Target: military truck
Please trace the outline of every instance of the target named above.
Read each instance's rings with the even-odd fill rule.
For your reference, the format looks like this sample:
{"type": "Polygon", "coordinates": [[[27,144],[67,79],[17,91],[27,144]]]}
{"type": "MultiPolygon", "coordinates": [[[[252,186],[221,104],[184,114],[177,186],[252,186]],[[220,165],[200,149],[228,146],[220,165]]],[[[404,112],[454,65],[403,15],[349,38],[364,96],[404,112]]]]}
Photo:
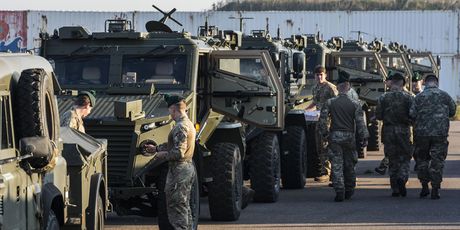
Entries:
{"type": "Polygon", "coordinates": [[[51,66],[46,59],[28,54],[20,54],[0,53],[0,112],[1,116],[0,171],[0,229],[57,229],[69,227],[76,227],[82,229],[104,229],[105,214],[109,207],[106,190],[106,151],[105,144],[88,136],[66,128],[60,129],[55,92],[59,90],[59,85],[56,79],[51,66]]]}
{"type": "Polygon", "coordinates": [[[307,40],[305,36],[295,35],[288,39],[280,39],[279,35],[275,38],[270,36],[267,30],[252,30],[250,35],[243,36],[242,45],[240,49],[249,50],[267,50],[270,54],[271,58],[275,65],[279,78],[283,85],[285,93],[284,104],[285,114],[284,121],[286,125],[285,129],[280,132],[274,132],[266,131],[252,127],[249,127],[251,134],[247,140],[249,144],[249,150],[248,154],[253,161],[247,162],[251,186],[256,191],[254,200],[264,202],[273,202],[277,200],[279,189],[273,189],[280,186],[280,175],[283,188],[294,189],[304,188],[306,180],[307,164],[307,136],[312,134],[315,131],[306,123],[304,115],[304,109],[310,102],[308,99],[308,94],[305,94],[306,78],[305,69],[306,65],[305,56],[303,49],[306,45],[307,40]],[[281,164],[264,164],[273,168],[251,167],[261,161],[262,152],[268,152],[264,155],[269,155],[273,154],[275,147],[280,155],[281,164]],[[279,146],[274,146],[272,142],[276,142],[279,146]],[[281,167],[281,169],[274,168],[272,167],[281,167]]]}
{"type": "MultiPolygon", "coordinates": [[[[167,106],[163,98],[163,94],[178,94],[185,97],[189,116],[197,129],[197,142],[194,160],[198,175],[191,193],[191,204],[195,227],[199,216],[199,197],[207,195],[211,218],[215,220],[238,220],[242,206],[243,167],[246,147],[243,125],[239,121],[266,129],[282,129],[284,125],[284,115],[283,104],[284,92],[268,52],[259,50],[245,51],[235,50],[241,43],[241,32],[223,31],[221,40],[195,37],[186,32],[174,32],[164,23],[176,9],[168,13],[159,21],[150,21],[146,23],[147,32],[136,32],[128,20],[107,20],[105,32],[91,32],[80,26],[69,26],[60,28],[50,37],[43,33],[41,55],[54,64],[55,71],[63,89],[70,94],[76,90],[96,90],[98,105],[85,120],[85,126],[88,133],[94,136],[108,139],[108,171],[110,198],[114,211],[119,215],[158,216],[160,227],[166,227],[168,223],[165,207],[164,187],[167,164],[154,156],[144,154],[144,146],[149,143],[154,145],[165,143],[169,132],[174,125],[168,114],[167,106]],[[256,68],[266,75],[257,75],[252,72],[256,68]],[[223,120],[224,115],[230,119],[223,120]]],[[[58,99],[60,109],[64,111],[70,107],[69,95],[60,95],[58,99]]]]}

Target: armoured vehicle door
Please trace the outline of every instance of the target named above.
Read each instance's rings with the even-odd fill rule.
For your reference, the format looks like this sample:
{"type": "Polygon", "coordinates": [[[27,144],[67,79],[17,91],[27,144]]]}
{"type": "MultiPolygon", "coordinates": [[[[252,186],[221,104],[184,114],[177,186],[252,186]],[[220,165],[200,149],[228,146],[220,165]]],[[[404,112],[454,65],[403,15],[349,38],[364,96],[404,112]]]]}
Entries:
{"type": "Polygon", "coordinates": [[[211,101],[211,106],[213,110],[234,119],[257,126],[268,129],[281,129],[284,125],[284,108],[283,104],[284,96],[284,90],[268,52],[260,50],[243,50],[238,51],[214,51],[211,55],[211,69],[210,90],[212,96],[211,101]]]}

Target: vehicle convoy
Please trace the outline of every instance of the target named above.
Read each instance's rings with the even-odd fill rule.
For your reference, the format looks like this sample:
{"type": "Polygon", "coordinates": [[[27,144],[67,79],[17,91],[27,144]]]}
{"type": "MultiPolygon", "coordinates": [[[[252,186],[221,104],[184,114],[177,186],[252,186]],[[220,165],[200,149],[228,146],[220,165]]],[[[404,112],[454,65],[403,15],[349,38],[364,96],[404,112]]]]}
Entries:
{"type": "Polygon", "coordinates": [[[268,202],[275,202],[278,196],[279,189],[273,189],[280,186],[280,175],[282,184],[284,188],[295,189],[303,188],[306,182],[307,164],[307,136],[314,136],[314,130],[311,125],[305,121],[304,113],[304,109],[311,102],[305,89],[307,81],[306,76],[306,61],[303,49],[306,45],[307,40],[306,36],[293,36],[288,39],[280,39],[279,35],[275,38],[271,37],[266,30],[253,30],[250,35],[243,36],[242,45],[239,49],[248,50],[267,50],[270,54],[271,58],[275,65],[279,78],[283,85],[285,93],[284,104],[285,115],[283,119],[286,125],[284,130],[276,132],[270,131],[266,131],[250,126],[248,128],[248,142],[249,150],[248,154],[253,161],[248,162],[249,168],[249,177],[251,181],[251,186],[255,191],[254,199],[257,201],[268,202]],[[276,152],[279,154],[278,158],[281,159],[281,164],[269,164],[265,163],[265,168],[261,167],[251,167],[257,163],[268,159],[263,156],[272,155],[276,152]],[[262,152],[266,152],[266,154],[259,154],[262,152]],[[281,170],[277,168],[281,166],[281,170]]]}
{"type": "Polygon", "coordinates": [[[197,127],[197,143],[194,156],[194,162],[198,173],[191,194],[191,204],[195,227],[199,216],[199,197],[207,195],[211,218],[215,220],[238,220],[242,208],[243,162],[246,158],[246,145],[243,125],[235,120],[266,129],[282,129],[284,125],[284,91],[268,52],[261,50],[236,50],[241,44],[241,32],[224,31],[219,39],[208,37],[194,37],[185,32],[173,32],[164,22],[169,18],[176,22],[171,16],[174,9],[158,21],[150,21],[146,23],[147,32],[136,32],[128,20],[106,20],[106,31],[89,33],[85,28],[78,26],[62,27],[51,37],[43,34],[41,55],[54,64],[56,75],[67,94],[58,97],[59,106],[63,112],[72,105],[69,96],[79,90],[96,90],[98,105],[85,120],[85,128],[90,135],[108,139],[108,171],[110,200],[116,213],[122,215],[158,216],[160,227],[167,225],[164,189],[167,166],[164,161],[144,152],[146,144],[159,144],[167,142],[167,137],[174,124],[169,116],[166,103],[163,99],[164,94],[178,94],[185,97],[188,110],[188,116],[197,127]],[[263,77],[252,72],[254,67],[266,73],[263,77]]]}
{"type": "Polygon", "coordinates": [[[1,116],[0,171],[0,229],[57,229],[69,227],[84,229],[104,229],[105,214],[109,207],[106,184],[106,143],[102,140],[98,140],[69,128],[60,128],[57,105],[55,94],[60,89],[51,65],[46,59],[29,54],[22,54],[0,53],[0,112],[1,116]]]}

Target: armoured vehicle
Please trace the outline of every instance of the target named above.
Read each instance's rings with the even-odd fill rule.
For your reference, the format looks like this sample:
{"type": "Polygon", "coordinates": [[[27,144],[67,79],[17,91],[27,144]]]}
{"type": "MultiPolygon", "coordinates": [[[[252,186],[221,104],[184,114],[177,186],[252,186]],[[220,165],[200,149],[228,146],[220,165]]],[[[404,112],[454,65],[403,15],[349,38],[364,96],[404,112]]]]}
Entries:
{"type": "Polygon", "coordinates": [[[88,136],[66,128],[60,129],[55,92],[60,90],[51,66],[46,59],[28,54],[20,54],[0,53],[0,112],[1,116],[0,173],[0,229],[60,229],[60,227],[76,227],[82,229],[104,229],[105,214],[109,207],[106,191],[106,150],[104,142],[98,141],[88,136]]]}
{"type": "MultiPolygon", "coordinates": [[[[110,200],[117,215],[158,216],[160,227],[168,226],[168,222],[165,208],[164,187],[167,164],[154,156],[145,155],[143,146],[148,143],[157,144],[165,143],[169,132],[174,125],[168,114],[167,106],[163,98],[163,94],[179,94],[185,97],[188,108],[188,115],[197,128],[197,143],[194,158],[198,176],[191,194],[191,204],[195,227],[198,220],[199,208],[199,196],[208,195],[211,218],[215,220],[235,220],[239,218],[242,206],[243,164],[246,147],[243,125],[235,120],[266,129],[282,129],[284,125],[283,90],[268,52],[259,50],[245,51],[235,50],[241,43],[241,32],[227,31],[221,33],[222,39],[195,37],[186,32],[174,32],[164,23],[175,10],[171,10],[159,21],[151,21],[146,24],[147,32],[136,32],[128,20],[107,20],[105,32],[89,32],[81,26],[62,27],[51,37],[43,34],[41,54],[54,64],[56,74],[64,90],[71,94],[76,90],[96,90],[98,105],[85,120],[86,131],[91,135],[108,139],[108,171],[110,200]]],[[[70,107],[69,95],[61,95],[58,99],[60,108],[64,110],[70,107]]]]}
{"type": "Polygon", "coordinates": [[[276,168],[266,168],[262,172],[260,167],[252,167],[259,159],[255,159],[255,162],[248,162],[249,170],[249,177],[251,181],[251,186],[255,191],[255,201],[272,202],[277,200],[268,198],[277,198],[277,195],[268,196],[265,194],[272,194],[280,191],[272,188],[279,187],[280,179],[284,188],[296,189],[305,187],[307,167],[307,136],[312,136],[314,131],[307,123],[304,116],[304,109],[310,102],[305,90],[306,83],[307,81],[305,71],[306,64],[303,49],[306,45],[307,40],[305,36],[293,36],[289,39],[280,39],[279,35],[275,38],[271,37],[266,30],[253,30],[250,35],[243,36],[242,45],[240,49],[249,50],[267,50],[270,54],[271,58],[275,65],[279,78],[283,85],[285,93],[284,103],[285,117],[283,118],[286,126],[284,130],[277,132],[266,131],[252,127],[248,127],[248,133],[250,133],[248,140],[249,150],[248,154],[251,155],[266,151],[265,156],[272,155],[275,150],[268,148],[262,148],[259,146],[267,146],[267,143],[273,143],[275,138],[278,146],[268,145],[273,148],[279,149],[281,164],[266,164],[266,166],[277,167],[281,166],[281,170],[276,168]],[[267,176],[271,174],[274,180],[267,176]],[[273,184],[275,182],[279,184],[273,184]]]}

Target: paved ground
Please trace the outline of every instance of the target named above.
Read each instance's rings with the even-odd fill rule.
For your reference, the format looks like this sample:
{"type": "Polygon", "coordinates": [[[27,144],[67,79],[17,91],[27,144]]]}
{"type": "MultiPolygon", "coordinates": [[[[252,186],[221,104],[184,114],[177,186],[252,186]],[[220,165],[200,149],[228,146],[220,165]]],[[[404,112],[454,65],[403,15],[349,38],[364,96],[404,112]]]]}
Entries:
{"type": "MultiPolygon", "coordinates": [[[[199,229],[290,229],[371,229],[460,229],[460,122],[453,122],[451,128],[449,153],[444,175],[444,181],[442,185],[441,200],[419,199],[418,194],[420,190],[420,185],[413,172],[408,187],[408,198],[394,198],[390,196],[389,183],[388,177],[374,174],[373,170],[378,164],[382,156],[382,152],[370,152],[368,157],[359,161],[357,166],[358,182],[358,187],[352,200],[341,203],[333,203],[334,191],[324,183],[316,183],[309,180],[305,189],[297,190],[282,190],[279,201],[272,204],[265,204],[253,203],[243,211],[239,220],[235,222],[214,222],[210,220],[206,199],[202,199],[202,203],[199,229]]],[[[110,215],[106,223],[106,229],[157,229],[155,219],[134,217],[118,217],[114,215],[110,215]]]]}

